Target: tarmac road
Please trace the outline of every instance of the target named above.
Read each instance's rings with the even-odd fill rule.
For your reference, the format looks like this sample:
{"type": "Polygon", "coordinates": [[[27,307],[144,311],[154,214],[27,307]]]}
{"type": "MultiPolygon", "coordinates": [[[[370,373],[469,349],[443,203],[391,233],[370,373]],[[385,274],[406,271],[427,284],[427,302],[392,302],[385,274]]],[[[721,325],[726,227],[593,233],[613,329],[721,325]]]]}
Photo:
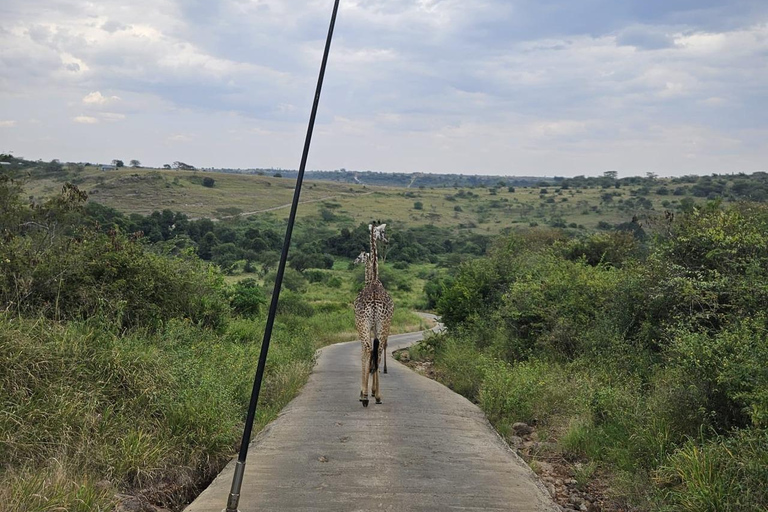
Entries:
{"type": "MultiPolygon", "coordinates": [[[[422,332],[389,337],[388,373],[380,376],[383,403],[377,406],[372,398],[367,409],[359,403],[360,369],[360,342],[341,343],[320,350],[317,365],[305,388],[251,444],[239,506],[240,512],[263,511],[472,511],[555,511],[559,510],[527,465],[501,440],[475,405],[438,383],[417,374],[394,360],[392,352],[422,339],[422,332]]],[[[220,512],[225,508],[234,468],[234,460],[197,500],[186,508],[186,512],[220,512]]]]}

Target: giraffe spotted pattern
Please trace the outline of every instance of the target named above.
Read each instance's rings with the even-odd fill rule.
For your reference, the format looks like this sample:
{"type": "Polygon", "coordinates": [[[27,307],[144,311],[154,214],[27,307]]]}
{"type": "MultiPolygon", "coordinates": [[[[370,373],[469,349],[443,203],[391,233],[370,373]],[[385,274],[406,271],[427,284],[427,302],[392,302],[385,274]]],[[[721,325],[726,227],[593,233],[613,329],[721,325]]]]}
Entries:
{"type": "Polygon", "coordinates": [[[377,241],[385,241],[384,234],[385,224],[380,225],[370,224],[369,228],[370,232],[370,253],[361,253],[356,262],[365,264],[365,285],[354,301],[355,316],[356,326],[362,347],[361,367],[361,385],[360,400],[364,406],[368,406],[368,398],[369,376],[372,376],[372,393],[377,403],[381,403],[381,396],[379,382],[379,362],[384,354],[383,365],[384,373],[387,373],[386,362],[386,350],[394,308],[394,302],[380,281],[378,275],[377,241]]]}

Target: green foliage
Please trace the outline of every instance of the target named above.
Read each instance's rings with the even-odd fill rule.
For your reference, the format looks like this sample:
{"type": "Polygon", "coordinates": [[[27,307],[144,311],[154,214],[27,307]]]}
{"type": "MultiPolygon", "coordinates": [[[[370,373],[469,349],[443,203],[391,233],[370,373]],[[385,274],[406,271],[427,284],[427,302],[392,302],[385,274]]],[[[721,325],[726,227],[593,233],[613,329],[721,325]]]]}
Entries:
{"type": "MultiPolygon", "coordinates": [[[[291,268],[286,268],[283,277],[282,285],[284,289],[294,292],[303,292],[307,290],[308,285],[308,281],[301,272],[298,271],[291,268]]],[[[265,278],[265,286],[272,291],[277,276],[277,272],[270,272],[265,278]]]]}
{"type": "MultiPolygon", "coordinates": [[[[765,432],[768,425],[768,331],[764,308],[768,301],[768,208],[761,205],[737,205],[726,209],[715,203],[691,209],[665,224],[664,235],[647,241],[638,230],[610,231],[568,241],[550,231],[515,234],[497,243],[486,258],[465,263],[438,300],[438,308],[450,331],[434,349],[437,376],[470,399],[476,400],[501,432],[507,435],[510,422],[537,419],[543,428],[562,433],[559,444],[566,454],[609,469],[618,481],[632,481],[629,499],[637,504],[657,503],[662,510],[761,510],[768,506],[765,490],[765,432]]],[[[430,285],[429,295],[436,295],[437,285],[430,285]]]]}
{"type": "Polygon", "coordinates": [[[247,317],[257,317],[266,303],[266,298],[264,292],[254,279],[245,279],[240,281],[232,287],[230,294],[230,305],[234,313],[247,317]]]}
{"type": "MultiPolygon", "coordinates": [[[[116,493],[156,484],[157,503],[169,507],[177,507],[229,459],[237,443],[250,392],[253,364],[258,358],[262,324],[239,320],[222,336],[182,321],[171,321],[154,334],[138,331],[117,335],[109,323],[95,322],[66,324],[0,317],[0,388],[3,394],[4,415],[0,415],[0,454],[6,471],[0,475],[0,499],[9,510],[92,510],[109,507],[116,493]],[[181,486],[159,486],[170,477],[181,486]]],[[[277,324],[269,356],[256,428],[263,426],[298,392],[311,368],[315,348],[305,329],[277,324]]]]}
{"type": "Polygon", "coordinates": [[[229,309],[226,302],[222,277],[217,272],[195,258],[165,256],[151,252],[134,237],[127,237],[115,230],[106,235],[81,226],[82,206],[86,196],[75,187],[66,185],[61,194],[42,206],[28,207],[16,206],[0,218],[3,231],[7,233],[6,242],[0,245],[0,305],[19,314],[40,315],[59,320],[86,319],[95,316],[109,317],[121,327],[145,326],[155,328],[171,318],[186,318],[197,324],[219,329],[225,324],[229,309]]]}

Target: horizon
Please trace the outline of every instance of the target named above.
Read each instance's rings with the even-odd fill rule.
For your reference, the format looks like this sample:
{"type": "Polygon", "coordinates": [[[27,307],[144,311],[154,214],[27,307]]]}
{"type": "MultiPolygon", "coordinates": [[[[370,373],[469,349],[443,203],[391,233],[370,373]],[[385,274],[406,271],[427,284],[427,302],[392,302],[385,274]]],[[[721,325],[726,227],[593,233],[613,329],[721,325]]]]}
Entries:
{"type": "MultiPolygon", "coordinates": [[[[529,0],[482,0],[470,3],[453,0],[342,0],[308,167],[320,169],[376,169],[381,172],[533,177],[592,175],[615,169],[624,177],[653,173],[673,176],[761,172],[768,161],[768,96],[768,4],[759,0],[682,0],[666,2],[592,0],[533,2],[529,0]]],[[[78,0],[40,0],[32,6],[20,0],[8,0],[0,9],[0,150],[66,161],[132,159],[154,164],[182,160],[198,167],[248,168],[255,159],[265,167],[289,169],[298,163],[332,1],[298,0],[289,8],[277,0],[198,2],[138,0],[129,7],[111,0],[95,4],[78,0]]]]}

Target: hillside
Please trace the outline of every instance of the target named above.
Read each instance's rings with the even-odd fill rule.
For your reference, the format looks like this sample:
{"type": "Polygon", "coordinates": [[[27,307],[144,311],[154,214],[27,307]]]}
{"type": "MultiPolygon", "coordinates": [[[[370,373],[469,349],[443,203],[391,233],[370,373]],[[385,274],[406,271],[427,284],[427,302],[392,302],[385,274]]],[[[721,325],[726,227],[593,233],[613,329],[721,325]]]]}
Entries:
{"type": "MultiPolygon", "coordinates": [[[[593,231],[668,211],[679,211],[693,204],[716,198],[762,200],[765,195],[765,173],[750,175],[664,179],[654,178],[579,178],[560,180],[551,186],[516,187],[512,186],[431,188],[423,186],[409,188],[372,186],[307,180],[303,189],[299,218],[324,219],[344,227],[352,227],[376,217],[411,225],[431,225],[494,235],[505,229],[545,225],[587,231],[593,231]],[[324,209],[332,211],[334,216],[323,216],[324,209]]],[[[91,200],[127,213],[149,214],[154,211],[168,210],[182,213],[192,218],[226,219],[235,216],[257,216],[273,212],[277,219],[286,218],[296,178],[206,172],[147,169],[126,169],[103,171],[94,166],[38,164],[27,168],[19,177],[25,181],[25,190],[29,197],[38,202],[58,192],[67,180],[88,193],[91,200]],[[208,177],[213,180],[212,187],[202,184],[208,177]]]]}

